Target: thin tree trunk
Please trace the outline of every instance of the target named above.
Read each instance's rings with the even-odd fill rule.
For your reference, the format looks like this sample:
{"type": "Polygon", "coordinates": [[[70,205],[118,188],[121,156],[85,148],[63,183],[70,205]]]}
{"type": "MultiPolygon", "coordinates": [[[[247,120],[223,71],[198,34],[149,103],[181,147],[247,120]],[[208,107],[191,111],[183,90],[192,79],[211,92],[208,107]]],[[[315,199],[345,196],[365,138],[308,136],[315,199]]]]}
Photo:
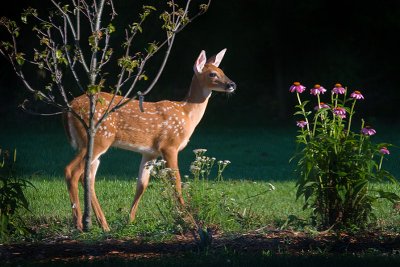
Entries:
{"type": "Polygon", "coordinates": [[[94,116],[95,112],[95,99],[94,95],[90,95],[90,109],[89,122],[89,126],[87,130],[87,150],[85,158],[85,168],[83,180],[84,182],[84,211],[82,221],[83,219],[83,231],[90,231],[92,224],[91,216],[92,211],[91,200],[92,196],[91,195],[91,181],[90,183],[91,176],[90,174],[91,170],[91,166],[93,154],[94,141],[95,133],[94,116]]]}

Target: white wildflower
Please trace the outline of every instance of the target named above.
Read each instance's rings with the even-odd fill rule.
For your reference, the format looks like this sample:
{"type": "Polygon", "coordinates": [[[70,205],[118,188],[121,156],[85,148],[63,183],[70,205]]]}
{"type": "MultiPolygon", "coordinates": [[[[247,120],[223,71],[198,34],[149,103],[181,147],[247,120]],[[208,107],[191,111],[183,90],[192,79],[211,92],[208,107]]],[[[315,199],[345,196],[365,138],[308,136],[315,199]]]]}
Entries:
{"type": "Polygon", "coordinates": [[[268,186],[269,186],[271,191],[277,190],[276,189],[276,188],[273,184],[269,183],[268,182],[268,186]]]}
{"type": "Polygon", "coordinates": [[[197,155],[198,154],[202,154],[208,151],[206,150],[208,149],[194,149],[193,152],[194,153],[197,155]]]}

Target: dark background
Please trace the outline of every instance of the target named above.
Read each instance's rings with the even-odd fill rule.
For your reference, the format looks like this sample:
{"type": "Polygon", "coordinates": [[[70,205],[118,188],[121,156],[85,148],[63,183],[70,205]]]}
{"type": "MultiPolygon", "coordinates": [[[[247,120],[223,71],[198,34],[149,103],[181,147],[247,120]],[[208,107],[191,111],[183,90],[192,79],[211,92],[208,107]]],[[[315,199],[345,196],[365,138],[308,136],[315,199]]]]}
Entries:
{"type": "MultiPolygon", "coordinates": [[[[336,82],[340,82],[351,90],[361,90],[365,97],[360,107],[359,114],[372,122],[380,120],[398,121],[400,97],[398,90],[400,79],[399,71],[400,57],[398,38],[400,31],[400,1],[395,0],[377,1],[265,0],[213,0],[209,11],[191,24],[178,35],[169,61],[161,79],[147,99],[151,101],[163,99],[179,100],[184,97],[191,80],[193,63],[202,49],[206,50],[208,57],[224,48],[228,49],[221,66],[225,72],[238,86],[237,92],[231,96],[216,93],[211,100],[203,123],[234,122],[247,122],[261,125],[283,121],[293,122],[292,114],[294,110],[295,98],[288,90],[293,81],[299,81],[310,89],[316,82],[330,90],[336,82]]],[[[18,109],[18,105],[29,95],[15,76],[10,65],[1,57],[0,62],[0,120],[33,120],[33,116],[24,114],[18,109]]],[[[119,15],[115,23],[118,31],[115,35],[114,47],[118,47],[124,32],[121,25],[134,21],[137,15],[137,9],[142,3],[153,4],[159,1],[127,1],[117,0],[116,7],[119,15]]],[[[47,6],[51,6],[50,1],[17,0],[13,6],[2,6],[1,14],[18,20],[20,11],[30,5],[41,10],[47,10],[47,6]]],[[[20,40],[21,48],[31,51],[35,43],[32,32],[24,30],[20,40]]],[[[147,41],[158,39],[155,25],[150,18],[145,27],[147,41]]],[[[28,72],[35,85],[40,86],[38,73],[33,70],[28,72]]],[[[156,57],[152,64],[157,65],[159,61],[156,57]]],[[[7,38],[3,31],[0,39],[7,38]]],[[[147,43],[144,39],[137,44],[147,43]]],[[[109,68],[111,77],[114,69],[109,68]]],[[[148,72],[151,79],[152,68],[148,72]]]]}

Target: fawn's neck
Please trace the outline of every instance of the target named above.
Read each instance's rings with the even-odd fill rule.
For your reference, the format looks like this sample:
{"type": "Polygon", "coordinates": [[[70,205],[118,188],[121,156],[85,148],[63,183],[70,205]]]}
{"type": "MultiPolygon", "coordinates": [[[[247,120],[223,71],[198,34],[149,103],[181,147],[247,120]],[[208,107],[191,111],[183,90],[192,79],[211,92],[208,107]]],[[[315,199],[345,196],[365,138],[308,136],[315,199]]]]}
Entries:
{"type": "Polygon", "coordinates": [[[189,91],[187,95],[183,101],[184,105],[183,107],[186,114],[188,114],[192,123],[196,126],[200,121],[203,116],[207,106],[209,98],[211,95],[211,90],[205,87],[203,87],[201,83],[194,74],[189,91]]]}

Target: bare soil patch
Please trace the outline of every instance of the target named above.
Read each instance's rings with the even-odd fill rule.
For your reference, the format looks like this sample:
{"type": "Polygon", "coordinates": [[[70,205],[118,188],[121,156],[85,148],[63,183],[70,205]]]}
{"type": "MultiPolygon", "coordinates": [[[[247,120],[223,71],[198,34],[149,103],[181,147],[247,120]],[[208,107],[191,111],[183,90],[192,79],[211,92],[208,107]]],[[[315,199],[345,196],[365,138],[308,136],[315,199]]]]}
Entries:
{"type": "MultiPolygon", "coordinates": [[[[400,233],[383,232],[375,233],[369,232],[355,235],[344,233],[321,233],[314,235],[302,232],[270,230],[263,233],[251,233],[239,235],[227,235],[219,234],[214,236],[212,244],[208,247],[208,251],[231,250],[240,253],[256,253],[267,252],[277,254],[304,255],[311,255],[323,252],[327,255],[348,254],[400,255],[400,233]]],[[[21,261],[37,262],[91,260],[98,260],[114,258],[131,259],[156,258],[168,256],[178,256],[200,251],[199,246],[190,235],[178,235],[171,240],[163,242],[150,242],[137,239],[133,240],[118,240],[112,239],[95,242],[86,242],[68,239],[49,240],[45,243],[0,244],[0,256],[1,262],[10,263],[21,261]]]]}

